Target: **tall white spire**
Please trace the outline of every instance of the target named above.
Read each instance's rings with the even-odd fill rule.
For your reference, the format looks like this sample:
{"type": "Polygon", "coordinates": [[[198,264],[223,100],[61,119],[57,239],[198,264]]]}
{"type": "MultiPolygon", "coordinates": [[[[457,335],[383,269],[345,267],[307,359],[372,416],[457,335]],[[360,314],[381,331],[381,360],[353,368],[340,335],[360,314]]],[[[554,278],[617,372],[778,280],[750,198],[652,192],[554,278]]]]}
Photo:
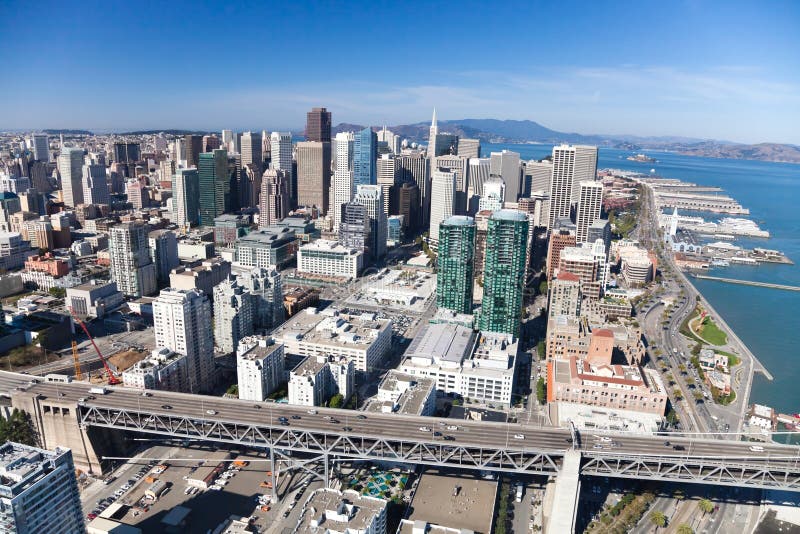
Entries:
{"type": "Polygon", "coordinates": [[[436,144],[436,138],[438,134],[438,127],[436,115],[436,110],[434,106],[432,120],[429,132],[429,138],[427,152],[427,157],[432,158],[436,156],[437,145],[436,144]]]}
{"type": "Polygon", "coordinates": [[[432,132],[435,128],[438,134],[438,125],[436,115],[436,110],[434,106],[433,111],[431,127],[432,132]]]}

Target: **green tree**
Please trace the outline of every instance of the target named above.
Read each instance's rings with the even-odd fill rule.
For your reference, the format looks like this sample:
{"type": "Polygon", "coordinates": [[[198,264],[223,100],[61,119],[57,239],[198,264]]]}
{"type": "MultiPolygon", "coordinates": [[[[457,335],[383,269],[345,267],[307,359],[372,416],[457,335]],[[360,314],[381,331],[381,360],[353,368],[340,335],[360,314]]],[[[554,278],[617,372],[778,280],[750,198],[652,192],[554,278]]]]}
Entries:
{"type": "Polygon", "coordinates": [[[239,392],[238,384],[233,384],[227,389],[226,393],[231,395],[238,396],[239,392]]]}
{"type": "Polygon", "coordinates": [[[667,516],[662,512],[657,510],[649,513],[649,518],[650,522],[654,525],[657,530],[666,526],[667,522],[667,516]]]}
{"type": "Polygon", "coordinates": [[[8,419],[0,419],[0,442],[11,441],[28,445],[37,445],[37,438],[30,418],[27,413],[19,410],[15,408],[12,412],[8,419]]]}
{"type": "Polygon", "coordinates": [[[546,357],[546,345],[545,341],[542,340],[537,343],[537,352],[538,356],[542,359],[546,357]]]}
{"type": "Polygon", "coordinates": [[[548,285],[547,281],[544,280],[540,282],[538,290],[540,295],[541,294],[547,294],[548,289],[548,285]]]}
{"type": "Polygon", "coordinates": [[[676,388],[675,388],[673,392],[675,398],[679,401],[683,399],[683,395],[680,389],[676,388]]]}
{"type": "Polygon", "coordinates": [[[58,298],[64,298],[66,295],[66,291],[64,288],[58,287],[53,287],[48,290],[48,291],[51,296],[58,298]]]}
{"type": "Polygon", "coordinates": [[[713,512],[715,507],[712,501],[708,499],[704,498],[698,501],[698,508],[702,511],[704,515],[713,512]]]}
{"type": "Polygon", "coordinates": [[[694,530],[691,527],[691,526],[685,523],[681,523],[683,524],[678,525],[677,529],[676,534],[694,534],[694,530]]]}
{"type": "Polygon", "coordinates": [[[328,406],[332,408],[341,408],[343,405],[344,401],[344,397],[340,394],[337,393],[332,396],[329,401],[328,406]]]}
{"type": "Polygon", "coordinates": [[[666,418],[667,422],[671,425],[675,425],[679,420],[678,416],[674,409],[670,409],[666,416],[666,418]]]}
{"type": "Polygon", "coordinates": [[[539,377],[537,381],[536,388],[537,399],[540,404],[545,404],[547,401],[547,391],[545,382],[543,377],[539,377]]]}

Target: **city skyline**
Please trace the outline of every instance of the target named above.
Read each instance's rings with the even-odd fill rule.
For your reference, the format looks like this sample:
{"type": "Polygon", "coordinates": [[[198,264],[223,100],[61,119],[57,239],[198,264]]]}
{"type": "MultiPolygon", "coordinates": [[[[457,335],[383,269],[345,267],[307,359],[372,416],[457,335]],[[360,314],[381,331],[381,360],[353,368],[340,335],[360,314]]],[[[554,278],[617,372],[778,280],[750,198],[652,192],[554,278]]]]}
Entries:
{"type": "Polygon", "coordinates": [[[158,10],[124,5],[74,11],[55,4],[38,9],[37,32],[25,31],[31,7],[11,4],[0,24],[8,43],[0,54],[7,69],[36,73],[53,83],[31,83],[28,77],[12,77],[4,87],[1,108],[5,129],[82,128],[98,131],[162,128],[301,130],[309,107],[324,105],[333,113],[333,123],[404,124],[425,121],[434,106],[442,119],[483,118],[533,120],[556,130],[609,135],[664,135],[722,139],[740,142],[779,142],[800,144],[795,128],[800,80],[794,54],[800,39],[793,30],[800,19],[800,7],[787,2],[782,9],[764,10],[748,2],[668,6],[584,6],[564,20],[558,6],[513,4],[485,9],[469,2],[456,12],[434,11],[423,16],[413,6],[369,7],[344,13],[334,8],[301,3],[273,13],[261,9],[191,5],[192,16],[185,17],[186,6],[177,1],[158,10]],[[121,67],[142,64],[147,76],[98,76],[100,64],[121,67]],[[270,20],[263,42],[272,52],[266,57],[247,45],[270,20]],[[365,42],[377,43],[357,56],[338,53],[365,42]],[[442,62],[420,61],[432,48],[441,52],[442,62]],[[406,65],[400,78],[395,68],[371,68],[399,61],[406,65]],[[283,75],[277,78],[268,74],[273,61],[280,61],[283,75]],[[462,28],[480,29],[481,42],[474,42],[462,28]],[[194,35],[226,35],[225,39],[205,42],[194,35]],[[203,54],[186,52],[202,46],[203,54]],[[248,77],[234,76],[244,68],[248,77]],[[212,65],[218,75],[207,76],[212,65]],[[360,27],[357,35],[345,30],[360,27]]]}

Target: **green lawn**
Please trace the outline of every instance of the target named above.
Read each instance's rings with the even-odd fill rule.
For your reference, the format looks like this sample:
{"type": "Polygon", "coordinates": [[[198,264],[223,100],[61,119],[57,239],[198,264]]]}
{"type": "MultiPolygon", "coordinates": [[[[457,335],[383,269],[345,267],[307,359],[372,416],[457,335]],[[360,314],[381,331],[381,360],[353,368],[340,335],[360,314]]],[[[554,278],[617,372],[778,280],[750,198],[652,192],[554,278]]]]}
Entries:
{"type": "Polygon", "coordinates": [[[727,336],[713,321],[710,316],[707,316],[699,329],[698,334],[708,342],[714,345],[721,346],[725,345],[727,342],[727,336]]]}
{"type": "Polygon", "coordinates": [[[733,368],[741,363],[741,358],[738,356],[728,352],[717,350],[714,351],[717,353],[728,357],[728,364],[729,368],[733,368]]]}

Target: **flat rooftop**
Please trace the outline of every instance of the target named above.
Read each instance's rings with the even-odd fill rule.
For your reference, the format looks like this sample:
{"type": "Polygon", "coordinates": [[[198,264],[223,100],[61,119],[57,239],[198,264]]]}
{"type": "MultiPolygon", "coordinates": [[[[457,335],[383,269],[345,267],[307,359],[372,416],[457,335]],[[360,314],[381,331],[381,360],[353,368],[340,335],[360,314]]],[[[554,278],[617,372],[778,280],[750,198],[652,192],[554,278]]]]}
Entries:
{"type": "Polygon", "coordinates": [[[55,452],[11,442],[7,442],[0,447],[0,495],[11,498],[26,490],[53,470],[65,455],[69,454],[69,450],[56,448],[55,452]]]}
{"type": "Polygon", "coordinates": [[[408,358],[415,357],[432,358],[435,362],[440,360],[458,364],[470,351],[474,336],[472,330],[459,325],[439,323],[426,325],[418,334],[405,353],[408,358]]]}
{"type": "Polygon", "coordinates": [[[491,530],[494,505],[497,492],[497,481],[463,477],[435,475],[426,473],[420,477],[416,492],[410,505],[411,513],[408,519],[412,521],[421,520],[433,524],[451,528],[472,530],[477,534],[489,534],[491,530]],[[460,488],[456,493],[455,488],[460,488]]]}
{"type": "Polygon", "coordinates": [[[387,502],[382,499],[363,496],[352,490],[347,490],[343,492],[323,488],[313,492],[303,507],[297,526],[294,530],[294,534],[319,534],[323,532],[357,532],[364,531],[372,522],[374,517],[379,514],[386,508],[387,502]]]}

